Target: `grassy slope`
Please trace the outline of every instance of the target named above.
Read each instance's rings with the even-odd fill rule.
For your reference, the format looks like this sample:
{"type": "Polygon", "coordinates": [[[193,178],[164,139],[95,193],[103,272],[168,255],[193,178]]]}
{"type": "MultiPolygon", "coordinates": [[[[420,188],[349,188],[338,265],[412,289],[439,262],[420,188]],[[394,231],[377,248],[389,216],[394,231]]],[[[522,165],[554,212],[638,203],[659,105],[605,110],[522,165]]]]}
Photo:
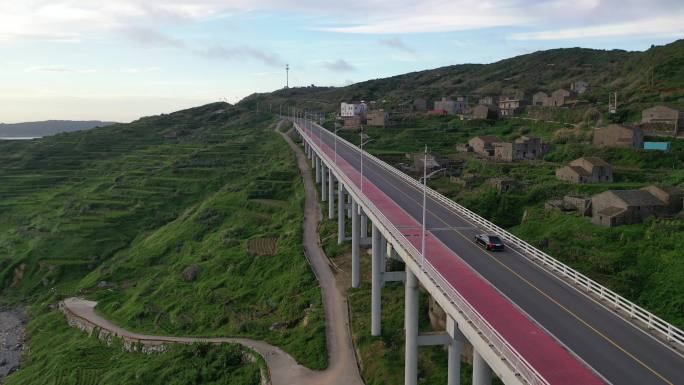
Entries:
{"type": "Polygon", "coordinates": [[[550,91],[562,87],[567,88],[572,81],[587,80],[593,88],[582,97],[591,102],[598,102],[605,107],[608,92],[618,90],[620,94],[620,119],[632,120],[640,117],[641,109],[654,103],[665,103],[684,109],[684,80],[681,69],[684,59],[684,40],[679,40],[667,45],[655,47],[643,52],[630,52],[619,50],[598,50],[577,48],[555,49],[523,55],[489,64],[466,64],[449,66],[363,82],[344,87],[313,87],[284,89],[268,94],[254,94],[240,103],[253,108],[259,101],[263,107],[269,103],[274,107],[282,105],[295,105],[299,108],[329,112],[337,111],[340,101],[359,100],[384,100],[386,108],[392,109],[402,105],[407,105],[418,96],[432,100],[445,95],[474,94],[496,94],[509,89],[522,89],[529,98],[538,90],[550,91]],[[646,71],[653,68],[654,82],[652,88],[646,71]]]}
{"type": "Polygon", "coordinates": [[[127,353],[118,343],[108,347],[100,341],[68,326],[60,313],[51,312],[40,316],[32,321],[28,333],[32,336],[31,349],[22,365],[21,369],[6,380],[7,385],[39,384],[58,385],[108,385],[129,384],[134,385],[171,384],[176,385],[195,384],[256,385],[260,384],[259,364],[244,361],[242,349],[235,345],[209,346],[210,345],[173,346],[164,354],[127,353]]]}
{"type": "MultiPolygon", "coordinates": [[[[33,142],[0,142],[0,248],[0,285],[3,304],[30,304],[33,315],[42,314],[60,297],[82,294],[102,301],[101,311],[126,327],[156,333],[198,335],[238,335],[264,339],[282,347],[307,367],[326,367],[323,311],[318,286],[300,250],[303,191],[291,153],[279,136],[269,130],[274,120],[220,103],[162,116],[146,118],[128,125],[118,125],[84,132],[63,134],[33,142]],[[252,256],[246,249],[248,238],[277,237],[277,253],[273,256],[252,256]],[[181,280],[182,271],[191,264],[199,265],[199,273],[194,283],[181,280]],[[178,139],[163,138],[175,132],[178,139]],[[276,322],[280,327],[268,330],[276,322]]],[[[31,333],[31,338],[42,339],[41,335],[31,333]]],[[[59,316],[54,321],[64,323],[59,316]]]]}

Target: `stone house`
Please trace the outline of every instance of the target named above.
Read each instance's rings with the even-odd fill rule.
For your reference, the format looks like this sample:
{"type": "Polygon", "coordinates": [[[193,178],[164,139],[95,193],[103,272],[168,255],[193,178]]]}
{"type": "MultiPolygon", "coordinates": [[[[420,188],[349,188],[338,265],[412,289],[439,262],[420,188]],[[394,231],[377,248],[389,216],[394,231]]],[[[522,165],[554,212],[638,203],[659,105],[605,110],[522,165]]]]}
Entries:
{"type": "Polygon", "coordinates": [[[572,161],[566,166],[564,166],[556,170],[555,174],[557,179],[567,181],[574,183],[609,183],[613,181],[612,166],[600,158],[596,157],[583,157],[572,161]]]}
{"type": "Polygon", "coordinates": [[[498,191],[501,192],[507,192],[512,191],[518,188],[519,186],[518,182],[514,179],[510,178],[490,178],[487,183],[498,191]]]}
{"type": "Polygon", "coordinates": [[[343,128],[347,130],[351,130],[360,128],[363,122],[362,117],[363,116],[348,116],[342,117],[343,124],[343,128]]]}
{"type": "Polygon", "coordinates": [[[340,117],[348,117],[359,116],[363,115],[366,111],[367,107],[366,103],[362,102],[354,103],[350,103],[342,102],[340,106],[340,117]]]}
{"type": "Polygon", "coordinates": [[[585,92],[589,87],[589,83],[583,80],[579,80],[572,83],[571,83],[570,87],[571,91],[577,94],[581,94],[585,92]]]}
{"type": "Polygon", "coordinates": [[[639,149],[643,147],[643,141],[644,135],[642,130],[637,127],[627,127],[616,124],[612,124],[607,126],[594,129],[593,143],[596,147],[609,147],[630,148],[639,149]]]}
{"type": "Polygon", "coordinates": [[[498,103],[499,111],[499,116],[502,117],[514,116],[518,114],[523,106],[523,100],[516,98],[513,96],[506,96],[499,99],[498,103]]]}
{"type": "Polygon", "coordinates": [[[479,136],[471,139],[468,143],[475,153],[485,156],[494,156],[494,144],[502,141],[496,136],[485,135],[483,136],[479,136]]]}
{"type": "Polygon", "coordinates": [[[676,136],[680,127],[684,124],[684,113],[682,113],[678,110],[664,106],[655,106],[642,110],[642,124],[650,128],[658,129],[659,128],[665,128],[674,131],[674,136],[676,136]]]}
{"type": "Polygon", "coordinates": [[[489,105],[493,106],[497,104],[498,104],[498,98],[494,96],[483,96],[483,97],[479,99],[478,104],[485,105],[489,105]]]}
{"type": "Polygon", "coordinates": [[[592,222],[597,225],[611,227],[626,224],[640,223],[647,218],[652,216],[661,217],[673,214],[681,210],[684,191],[674,187],[649,186],[643,189],[633,190],[609,190],[592,197],[592,222]]]}
{"type": "Polygon", "coordinates": [[[534,106],[547,106],[548,104],[549,95],[542,91],[539,91],[533,95],[533,100],[532,102],[534,106]]]}
{"type": "Polygon", "coordinates": [[[413,101],[413,110],[419,112],[423,112],[427,111],[427,100],[423,98],[418,98],[413,101]]]}
{"type": "Polygon", "coordinates": [[[455,101],[443,96],[442,99],[434,102],[434,110],[441,110],[445,111],[447,115],[454,115],[465,109],[465,104],[463,100],[457,100],[455,101]]]}
{"type": "Polygon", "coordinates": [[[679,188],[670,186],[651,185],[642,189],[647,191],[653,195],[664,203],[668,212],[671,213],[676,213],[682,210],[684,192],[679,188]]]}
{"type": "Polygon", "coordinates": [[[385,127],[389,118],[389,114],[382,109],[374,110],[367,113],[366,117],[368,126],[372,126],[385,127]]]}
{"type": "Polygon", "coordinates": [[[498,116],[498,109],[492,105],[480,104],[472,108],[471,113],[471,119],[496,119],[498,116]]]}
{"type": "Polygon", "coordinates": [[[548,106],[563,106],[566,102],[571,96],[571,92],[564,89],[560,89],[553,91],[548,99],[548,106]]]}
{"type": "Polygon", "coordinates": [[[438,170],[442,168],[442,164],[440,159],[437,155],[430,153],[427,154],[427,164],[425,162],[426,158],[424,152],[415,153],[407,154],[407,156],[412,162],[414,171],[422,173],[425,164],[428,173],[438,170]]]}
{"type": "Polygon", "coordinates": [[[508,162],[523,160],[533,160],[539,158],[544,154],[546,149],[539,138],[528,136],[523,136],[516,139],[512,142],[501,142],[493,144],[494,150],[494,155],[495,159],[508,162]]]}

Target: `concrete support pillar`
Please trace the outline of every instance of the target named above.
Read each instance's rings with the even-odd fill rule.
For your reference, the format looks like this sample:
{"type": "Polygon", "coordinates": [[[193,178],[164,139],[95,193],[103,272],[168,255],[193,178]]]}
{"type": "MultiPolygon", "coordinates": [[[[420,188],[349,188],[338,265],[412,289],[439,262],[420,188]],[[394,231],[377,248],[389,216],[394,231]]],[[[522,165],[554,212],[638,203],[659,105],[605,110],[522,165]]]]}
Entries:
{"type": "Polygon", "coordinates": [[[328,190],[327,192],[328,183],[327,178],[329,171],[323,162],[321,165],[321,201],[326,202],[328,197],[328,190]]]}
{"type": "Polygon", "coordinates": [[[310,156],[312,168],[316,167],[316,154],[311,149],[311,158],[310,156]]]}
{"type": "Polygon", "coordinates": [[[315,164],[315,171],[316,175],[315,176],[316,183],[320,183],[321,179],[321,161],[319,157],[317,156],[316,155],[315,164]]]}
{"type": "Polygon", "coordinates": [[[350,220],[352,217],[352,209],[351,205],[352,203],[352,199],[351,195],[347,194],[347,203],[348,205],[347,216],[350,220]]]}
{"type": "Polygon", "coordinates": [[[345,191],[344,185],[338,181],[338,244],[342,244],[345,240],[346,227],[345,220],[345,194],[344,189],[345,191]]]}
{"type": "Polygon", "coordinates": [[[368,219],[364,212],[362,211],[360,215],[360,230],[361,238],[367,238],[368,236],[368,219]]]}
{"type": "Polygon", "coordinates": [[[383,241],[381,233],[375,224],[372,224],[372,295],[371,332],[372,336],[379,336],[381,333],[381,301],[382,273],[381,264],[383,259],[382,254],[382,245],[383,241]]]}
{"type": "Polygon", "coordinates": [[[359,229],[360,223],[360,217],[358,213],[358,204],[352,200],[352,288],[358,288],[360,283],[360,233],[359,229]]]}
{"type": "Polygon", "coordinates": [[[490,368],[486,362],[478,352],[473,348],[473,385],[491,385],[492,379],[492,373],[490,368]]]}
{"type": "Polygon", "coordinates": [[[330,169],[328,169],[328,176],[327,174],[328,182],[328,219],[334,219],[334,210],[335,212],[334,203],[335,177],[330,169]]]}
{"type": "Polygon", "coordinates": [[[464,344],[466,339],[458,328],[457,323],[449,316],[447,316],[447,323],[446,327],[449,335],[451,337],[448,346],[448,372],[447,385],[460,385],[460,375],[461,357],[464,344]]]}
{"type": "Polygon", "coordinates": [[[405,385],[417,385],[417,364],[418,316],[418,283],[417,278],[407,266],[405,288],[405,385]]]}

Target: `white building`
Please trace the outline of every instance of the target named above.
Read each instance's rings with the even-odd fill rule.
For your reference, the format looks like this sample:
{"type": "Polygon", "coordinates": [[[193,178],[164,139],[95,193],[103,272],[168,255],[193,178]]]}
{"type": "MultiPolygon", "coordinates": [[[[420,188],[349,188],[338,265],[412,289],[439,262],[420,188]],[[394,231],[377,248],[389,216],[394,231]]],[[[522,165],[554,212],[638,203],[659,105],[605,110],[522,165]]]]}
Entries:
{"type": "Polygon", "coordinates": [[[350,117],[362,115],[366,112],[367,107],[366,103],[362,102],[358,103],[348,103],[342,102],[340,110],[340,116],[345,117],[350,117]]]}

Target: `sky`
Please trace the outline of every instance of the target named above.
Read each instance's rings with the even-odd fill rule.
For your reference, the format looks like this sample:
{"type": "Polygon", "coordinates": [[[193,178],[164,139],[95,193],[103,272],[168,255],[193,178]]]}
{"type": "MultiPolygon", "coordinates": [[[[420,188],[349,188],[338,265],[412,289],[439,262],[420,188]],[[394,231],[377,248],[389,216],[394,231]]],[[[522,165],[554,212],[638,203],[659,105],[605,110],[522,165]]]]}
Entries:
{"type": "Polygon", "coordinates": [[[143,116],[169,112],[221,100],[233,103],[254,92],[269,92],[285,86],[285,65],[290,64],[290,86],[342,86],[360,81],[460,63],[487,63],[539,50],[562,47],[638,50],[684,38],[684,0],[351,0],[334,2],[299,0],[0,0],[0,123],[54,119],[131,121],[143,116]]]}

